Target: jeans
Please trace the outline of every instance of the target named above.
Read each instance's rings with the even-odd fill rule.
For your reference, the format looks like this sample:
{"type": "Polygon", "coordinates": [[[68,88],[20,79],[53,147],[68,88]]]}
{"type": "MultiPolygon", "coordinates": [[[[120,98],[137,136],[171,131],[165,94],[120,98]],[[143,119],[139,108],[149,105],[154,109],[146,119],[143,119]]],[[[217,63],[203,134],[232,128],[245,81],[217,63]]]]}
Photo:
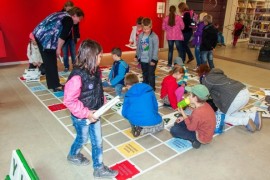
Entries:
{"type": "Polygon", "coordinates": [[[200,49],[200,45],[196,45],[194,51],[196,59],[197,67],[201,66],[199,65],[202,64],[201,62],[200,49]]]}
{"type": "Polygon", "coordinates": [[[73,126],[74,126],[77,133],[76,137],[71,147],[69,154],[71,156],[77,155],[80,151],[83,145],[87,143],[88,139],[88,137],[90,137],[92,149],[92,154],[93,168],[95,169],[101,167],[103,164],[103,151],[102,140],[101,127],[100,120],[94,123],[92,123],[88,125],[86,123],[86,119],[79,119],[71,115],[71,118],[73,122],[73,126]]]}
{"type": "Polygon", "coordinates": [[[168,56],[168,66],[171,66],[172,64],[173,52],[174,48],[174,44],[175,42],[176,46],[178,52],[178,56],[182,58],[183,60],[183,41],[177,40],[168,40],[168,45],[169,49],[168,56]]]}
{"type": "Polygon", "coordinates": [[[75,43],[73,39],[68,39],[65,43],[62,48],[63,54],[63,59],[65,68],[69,69],[69,51],[67,50],[70,50],[71,60],[72,58],[72,64],[74,64],[76,56],[76,48],[75,43]]]}
{"type": "Polygon", "coordinates": [[[192,142],[197,141],[196,135],[195,131],[190,131],[188,130],[186,125],[184,121],[183,121],[179,123],[175,123],[173,127],[170,129],[170,133],[171,133],[173,137],[178,138],[179,138],[191,141],[192,142]]]}
{"type": "Polygon", "coordinates": [[[210,66],[210,69],[214,68],[213,57],[213,52],[211,51],[201,51],[200,56],[201,54],[201,62],[202,64],[206,64],[208,61],[209,68],[210,66]]]}
{"type": "Polygon", "coordinates": [[[225,43],[223,34],[220,32],[218,34],[218,43],[223,44],[224,46],[225,43]]]}
{"type": "MultiPolygon", "coordinates": [[[[116,84],[114,87],[115,88],[116,96],[119,96],[121,98],[125,96],[122,94],[122,89],[124,85],[122,84],[116,84]]],[[[112,87],[113,88],[113,86],[109,85],[110,84],[106,81],[104,81],[103,83],[102,81],[103,87],[112,87]]]]}
{"type": "Polygon", "coordinates": [[[187,54],[189,59],[193,59],[194,58],[192,53],[189,47],[189,45],[188,45],[193,33],[192,34],[192,30],[191,32],[187,32],[183,33],[184,38],[183,45],[183,53],[182,57],[183,55],[182,59],[184,63],[186,58],[186,52],[187,54]]]}
{"type": "Polygon", "coordinates": [[[154,66],[150,65],[150,63],[147,63],[141,62],[141,66],[143,75],[143,83],[149,84],[153,89],[155,92],[155,72],[157,64],[156,62],[154,66]]]}
{"type": "Polygon", "coordinates": [[[249,121],[249,119],[255,120],[256,113],[254,112],[239,112],[239,110],[243,108],[248,102],[250,97],[248,89],[242,89],[237,95],[231,104],[229,108],[226,113],[225,118],[225,122],[234,125],[247,125],[249,121]]]}

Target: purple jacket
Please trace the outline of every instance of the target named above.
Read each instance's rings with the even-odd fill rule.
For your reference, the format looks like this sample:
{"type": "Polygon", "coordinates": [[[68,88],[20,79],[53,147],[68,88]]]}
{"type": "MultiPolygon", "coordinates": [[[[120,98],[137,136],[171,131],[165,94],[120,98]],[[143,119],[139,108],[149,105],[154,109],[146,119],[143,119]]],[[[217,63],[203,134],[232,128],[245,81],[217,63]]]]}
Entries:
{"type": "Polygon", "coordinates": [[[203,22],[199,22],[201,23],[198,23],[196,31],[194,33],[194,37],[192,41],[192,44],[196,46],[199,46],[201,43],[202,39],[202,35],[204,26],[205,26],[203,22]]]}

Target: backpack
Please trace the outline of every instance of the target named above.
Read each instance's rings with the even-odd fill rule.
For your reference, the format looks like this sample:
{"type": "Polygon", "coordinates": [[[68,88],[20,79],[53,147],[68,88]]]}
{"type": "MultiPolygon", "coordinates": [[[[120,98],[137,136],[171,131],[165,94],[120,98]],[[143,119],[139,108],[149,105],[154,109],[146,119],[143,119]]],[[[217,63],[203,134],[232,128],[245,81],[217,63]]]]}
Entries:
{"type": "Polygon", "coordinates": [[[190,13],[190,17],[191,19],[189,27],[193,29],[197,28],[198,18],[198,14],[197,14],[192,10],[188,10],[190,11],[187,11],[184,13],[189,12],[190,13]]]}

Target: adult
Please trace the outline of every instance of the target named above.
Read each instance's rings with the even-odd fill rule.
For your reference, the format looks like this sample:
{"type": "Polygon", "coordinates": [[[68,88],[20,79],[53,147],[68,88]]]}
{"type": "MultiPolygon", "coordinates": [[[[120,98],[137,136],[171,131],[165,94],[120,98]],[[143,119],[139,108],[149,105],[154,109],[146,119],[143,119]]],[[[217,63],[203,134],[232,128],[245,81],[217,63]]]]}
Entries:
{"type": "Polygon", "coordinates": [[[172,62],[174,46],[174,42],[176,45],[176,47],[178,52],[178,56],[182,58],[183,58],[183,48],[182,46],[184,38],[182,32],[182,31],[184,28],[184,24],[182,18],[178,15],[176,15],[176,7],[173,5],[171,5],[169,9],[170,12],[168,16],[165,17],[163,21],[162,28],[166,33],[166,37],[168,44],[169,48],[168,57],[168,62],[167,66],[170,67],[172,66],[172,62]]]}
{"type": "Polygon", "coordinates": [[[246,86],[242,83],[238,81],[231,79],[225,75],[223,71],[217,68],[213,68],[211,71],[202,78],[202,84],[206,86],[208,89],[215,105],[219,108],[219,110],[225,114],[225,122],[234,125],[245,125],[248,131],[254,132],[256,130],[260,130],[262,126],[261,112],[239,112],[239,110],[243,108],[249,101],[249,92],[246,86]]]}
{"type": "Polygon", "coordinates": [[[193,33],[193,29],[190,26],[192,21],[188,5],[186,3],[182,2],[178,4],[178,6],[180,14],[182,15],[183,21],[185,26],[183,30],[182,31],[184,37],[183,46],[183,57],[182,59],[185,64],[186,57],[186,53],[187,53],[189,60],[186,62],[188,63],[195,59],[188,45],[193,33]]]}
{"type": "Polygon", "coordinates": [[[62,86],[60,82],[58,74],[57,61],[57,57],[60,56],[62,47],[65,42],[69,36],[69,35],[74,24],[78,24],[84,16],[83,12],[79,7],[75,7],[67,12],[57,12],[52,14],[48,16],[34,29],[33,33],[37,42],[43,61],[45,65],[46,75],[46,80],[48,89],[52,89],[54,92],[58,91],[62,91],[62,86]]]}
{"type": "MultiPolygon", "coordinates": [[[[64,68],[64,72],[68,72],[69,70],[69,52],[70,52],[72,63],[73,64],[75,63],[76,53],[76,45],[79,40],[80,40],[79,23],[73,25],[72,31],[69,35],[68,39],[65,42],[62,49],[63,53],[64,68]]],[[[74,7],[74,3],[72,1],[68,1],[64,4],[64,9],[63,7],[62,12],[66,11],[67,12],[74,7]]]]}

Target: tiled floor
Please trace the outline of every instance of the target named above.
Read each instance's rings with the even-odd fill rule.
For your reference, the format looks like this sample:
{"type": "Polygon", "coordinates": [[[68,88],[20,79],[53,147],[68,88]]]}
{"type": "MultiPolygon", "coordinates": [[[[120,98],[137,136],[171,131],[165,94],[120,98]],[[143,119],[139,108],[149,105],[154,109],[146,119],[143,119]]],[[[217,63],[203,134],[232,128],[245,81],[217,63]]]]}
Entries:
{"type": "MultiPolygon", "coordinates": [[[[246,132],[245,128],[241,127],[236,127],[215,138],[212,143],[197,150],[186,148],[187,152],[180,154],[177,148],[172,146],[179,144],[171,136],[167,130],[161,132],[154,135],[147,135],[137,138],[133,138],[130,134],[129,124],[117,113],[113,110],[109,110],[102,118],[102,126],[104,142],[104,162],[111,166],[124,160],[131,162],[141,172],[133,179],[148,179],[152,178],[159,179],[266,179],[270,175],[267,170],[269,165],[270,158],[267,152],[270,150],[270,144],[268,140],[270,126],[269,119],[264,119],[264,126],[261,132],[257,132],[253,134],[246,132]],[[128,148],[135,153],[127,153],[123,150],[128,148]]],[[[0,160],[1,164],[0,173],[1,177],[8,173],[10,161],[10,154],[12,149],[20,148],[25,155],[30,165],[35,168],[41,179],[64,179],[68,180],[79,179],[92,179],[92,170],[91,166],[83,167],[78,167],[71,165],[66,162],[66,157],[74,136],[75,131],[71,125],[67,109],[51,112],[46,107],[49,105],[61,103],[62,99],[61,95],[37,88],[41,84],[37,83],[29,83],[26,88],[19,81],[16,77],[20,76],[26,66],[17,66],[15,67],[1,67],[0,76],[1,77],[0,88],[1,99],[0,110],[2,117],[0,121],[0,160]]],[[[253,86],[269,88],[269,78],[261,78],[270,76],[270,72],[266,70],[239,64],[215,59],[216,66],[221,68],[231,77],[242,81],[253,86]]],[[[168,108],[160,107],[160,114],[167,115],[174,112],[168,108]]],[[[83,153],[89,157],[91,147],[88,143],[83,153]]],[[[167,72],[158,71],[158,82],[167,72]]],[[[165,59],[166,54],[162,52],[159,57],[165,59]]],[[[252,92],[256,92],[259,88],[249,88],[252,92]]],[[[197,80],[191,80],[189,84],[195,84],[197,80]]],[[[189,66],[192,68],[195,64],[192,62],[189,66]]],[[[125,55],[130,62],[132,58],[125,55]]],[[[250,104],[256,101],[251,99],[250,104]]],[[[132,71],[137,71],[134,67],[132,71]]]]}

